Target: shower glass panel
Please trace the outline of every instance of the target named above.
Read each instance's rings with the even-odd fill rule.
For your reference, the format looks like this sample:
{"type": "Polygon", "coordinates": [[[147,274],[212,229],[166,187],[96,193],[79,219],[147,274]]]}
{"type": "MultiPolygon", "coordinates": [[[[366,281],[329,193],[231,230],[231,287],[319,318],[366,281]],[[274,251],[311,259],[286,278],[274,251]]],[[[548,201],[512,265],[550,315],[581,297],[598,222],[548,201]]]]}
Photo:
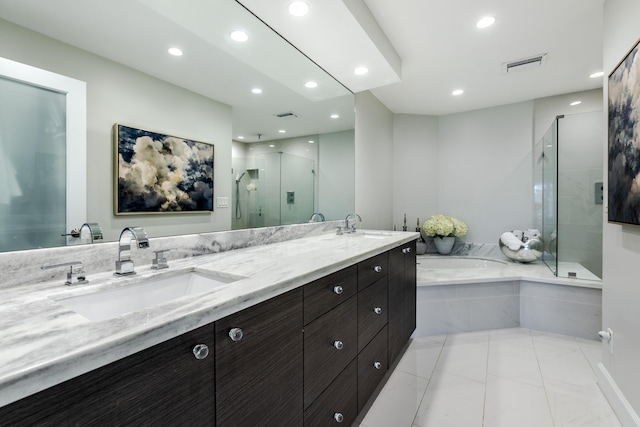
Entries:
{"type": "Polygon", "coordinates": [[[603,162],[603,154],[601,143],[604,130],[601,110],[596,112],[559,116],[554,122],[544,138],[543,189],[543,232],[545,240],[545,248],[544,261],[558,277],[571,277],[590,280],[599,280],[602,276],[602,230],[603,208],[602,200],[603,162]]]}
{"type": "Polygon", "coordinates": [[[558,139],[557,141],[558,118],[552,124],[543,137],[542,142],[543,151],[542,174],[543,191],[542,192],[542,229],[544,246],[543,261],[551,270],[557,276],[557,219],[558,215],[557,206],[558,159],[558,139]]]}
{"type": "Polygon", "coordinates": [[[234,208],[239,201],[240,209],[236,211],[234,225],[251,228],[302,223],[308,221],[314,211],[314,185],[315,177],[313,160],[281,152],[255,155],[255,169],[248,169],[239,184],[238,198],[234,200],[234,208]],[[245,210],[248,216],[243,218],[245,210]]]}
{"type": "Polygon", "coordinates": [[[0,77],[0,251],[31,249],[66,245],[66,239],[62,235],[66,228],[66,94],[0,77]]]}

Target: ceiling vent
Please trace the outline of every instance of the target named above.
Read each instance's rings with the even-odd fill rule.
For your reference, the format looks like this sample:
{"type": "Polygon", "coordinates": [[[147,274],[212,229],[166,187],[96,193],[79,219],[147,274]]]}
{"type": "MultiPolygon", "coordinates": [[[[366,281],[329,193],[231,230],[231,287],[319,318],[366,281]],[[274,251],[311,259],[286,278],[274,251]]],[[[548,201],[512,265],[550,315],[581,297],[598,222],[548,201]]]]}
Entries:
{"type": "Polygon", "coordinates": [[[290,111],[289,112],[279,113],[280,114],[275,114],[276,117],[286,119],[292,118],[296,118],[299,116],[294,113],[290,111]]]}
{"type": "Polygon", "coordinates": [[[503,64],[503,72],[506,73],[513,73],[511,72],[526,70],[540,67],[546,63],[547,54],[546,53],[506,63],[503,64]]]}

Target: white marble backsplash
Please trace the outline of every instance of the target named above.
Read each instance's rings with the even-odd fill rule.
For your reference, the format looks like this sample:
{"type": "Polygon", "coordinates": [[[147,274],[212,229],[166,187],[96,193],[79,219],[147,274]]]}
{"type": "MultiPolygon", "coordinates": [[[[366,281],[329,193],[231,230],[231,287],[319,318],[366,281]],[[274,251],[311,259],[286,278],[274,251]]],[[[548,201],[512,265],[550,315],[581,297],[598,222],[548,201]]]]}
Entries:
{"type": "MultiPolygon", "coordinates": [[[[457,240],[456,241],[450,255],[455,256],[466,256],[499,259],[507,259],[500,249],[498,244],[478,243],[470,243],[457,240]]],[[[432,238],[428,238],[426,242],[427,245],[426,254],[436,254],[438,253],[432,238]]]]}
{"type": "MultiPolygon", "coordinates": [[[[332,232],[344,221],[328,221],[293,225],[258,228],[153,238],[149,239],[150,245],[148,249],[132,249],[131,255],[136,267],[150,265],[155,255],[153,251],[171,249],[163,254],[170,264],[173,260],[255,246],[275,243],[332,232]]],[[[22,285],[55,280],[65,281],[67,270],[63,268],[42,270],[42,266],[81,260],[88,280],[91,281],[91,275],[111,270],[115,271],[115,262],[118,256],[118,242],[101,242],[92,244],[0,253],[0,290],[22,285]]]]}

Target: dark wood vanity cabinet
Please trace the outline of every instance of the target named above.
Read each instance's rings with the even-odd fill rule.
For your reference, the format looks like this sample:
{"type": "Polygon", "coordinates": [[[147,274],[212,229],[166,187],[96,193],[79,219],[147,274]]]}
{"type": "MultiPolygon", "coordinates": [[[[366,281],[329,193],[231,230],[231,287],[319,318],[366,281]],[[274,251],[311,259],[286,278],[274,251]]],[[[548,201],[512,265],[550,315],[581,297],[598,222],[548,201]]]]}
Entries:
{"type": "Polygon", "coordinates": [[[415,243],[408,243],[373,257],[165,342],[1,408],[0,425],[156,426],[324,426],[336,424],[351,425],[415,329],[415,243]]]}
{"type": "Polygon", "coordinates": [[[302,426],[303,373],[302,358],[303,345],[302,334],[302,287],[233,314],[215,322],[216,409],[217,426],[302,426]]]}
{"type": "Polygon", "coordinates": [[[416,254],[414,241],[400,246],[389,251],[389,273],[388,277],[389,303],[389,364],[393,363],[408,340],[416,327],[416,254]]]}
{"type": "MultiPolygon", "coordinates": [[[[208,325],[177,337],[75,378],[67,381],[6,406],[0,408],[0,426],[96,426],[173,425],[212,426],[215,421],[213,396],[215,386],[213,352],[213,325],[208,325]],[[206,345],[211,354],[202,359],[195,358],[194,347],[206,345]]],[[[207,353],[205,347],[198,347],[197,352],[201,358],[207,353]]]]}

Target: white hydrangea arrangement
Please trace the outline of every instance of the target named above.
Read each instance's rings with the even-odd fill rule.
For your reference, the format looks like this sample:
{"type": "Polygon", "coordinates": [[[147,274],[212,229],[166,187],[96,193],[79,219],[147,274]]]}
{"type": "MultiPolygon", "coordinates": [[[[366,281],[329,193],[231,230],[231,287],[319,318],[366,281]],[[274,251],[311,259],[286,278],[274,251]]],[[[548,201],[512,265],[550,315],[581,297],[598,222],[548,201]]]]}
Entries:
{"type": "Polygon", "coordinates": [[[462,237],[467,233],[468,229],[466,223],[456,218],[439,214],[431,217],[430,219],[426,220],[423,226],[423,230],[427,236],[432,237],[436,236],[439,237],[451,237],[449,236],[462,237]]]}

